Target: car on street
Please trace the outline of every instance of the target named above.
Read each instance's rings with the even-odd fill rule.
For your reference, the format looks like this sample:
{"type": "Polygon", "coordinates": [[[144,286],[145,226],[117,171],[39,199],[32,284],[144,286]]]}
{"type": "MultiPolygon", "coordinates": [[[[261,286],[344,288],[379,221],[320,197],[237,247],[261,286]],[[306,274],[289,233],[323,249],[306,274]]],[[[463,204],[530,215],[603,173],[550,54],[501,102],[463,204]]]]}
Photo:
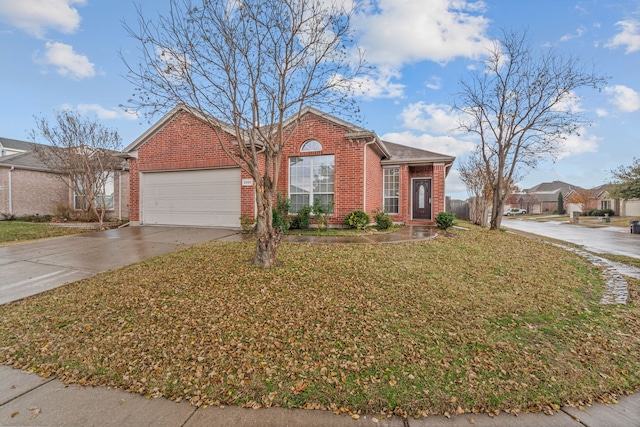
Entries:
{"type": "Polygon", "coordinates": [[[527,213],[528,212],[524,209],[516,208],[512,208],[504,212],[505,217],[506,216],[519,215],[523,215],[527,213]]]}

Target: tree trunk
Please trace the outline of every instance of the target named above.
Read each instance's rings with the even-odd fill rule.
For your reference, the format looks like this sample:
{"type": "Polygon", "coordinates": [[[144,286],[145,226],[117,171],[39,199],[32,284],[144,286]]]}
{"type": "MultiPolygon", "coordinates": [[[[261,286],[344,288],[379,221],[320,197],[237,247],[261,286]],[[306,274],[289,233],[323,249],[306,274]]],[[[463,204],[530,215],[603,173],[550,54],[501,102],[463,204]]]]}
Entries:
{"type": "Polygon", "coordinates": [[[257,220],[256,228],[257,238],[254,260],[254,264],[262,268],[269,268],[275,266],[277,259],[277,250],[282,237],[282,229],[273,227],[273,188],[272,181],[268,178],[256,182],[257,220]]]}
{"type": "Polygon", "coordinates": [[[504,207],[504,203],[501,196],[500,196],[498,188],[494,189],[494,193],[492,211],[492,215],[490,225],[490,230],[499,230],[501,226],[502,216],[502,211],[504,207]]]}
{"type": "Polygon", "coordinates": [[[269,268],[275,266],[277,259],[277,250],[282,237],[282,232],[281,228],[269,227],[257,236],[256,249],[254,259],[254,264],[259,266],[262,268],[269,268]]]}

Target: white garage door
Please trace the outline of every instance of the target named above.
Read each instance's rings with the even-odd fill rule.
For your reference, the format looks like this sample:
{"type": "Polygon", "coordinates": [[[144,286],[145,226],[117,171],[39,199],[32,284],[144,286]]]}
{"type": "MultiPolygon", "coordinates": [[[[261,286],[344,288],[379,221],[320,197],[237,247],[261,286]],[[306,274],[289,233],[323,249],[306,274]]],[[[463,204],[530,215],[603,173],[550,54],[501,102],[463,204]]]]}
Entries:
{"type": "Polygon", "coordinates": [[[240,227],[239,219],[241,202],[240,191],[240,168],[226,169],[161,172],[149,172],[141,174],[141,219],[143,224],[233,227],[240,227]]]}

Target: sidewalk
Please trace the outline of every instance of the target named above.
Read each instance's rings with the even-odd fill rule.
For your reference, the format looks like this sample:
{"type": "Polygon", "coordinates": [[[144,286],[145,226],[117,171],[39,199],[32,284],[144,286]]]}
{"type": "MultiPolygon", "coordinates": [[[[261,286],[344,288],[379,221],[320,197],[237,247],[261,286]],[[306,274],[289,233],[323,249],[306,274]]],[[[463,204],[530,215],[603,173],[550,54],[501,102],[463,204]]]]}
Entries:
{"type": "Polygon", "coordinates": [[[503,413],[493,417],[483,414],[461,414],[447,418],[443,416],[431,416],[419,419],[394,417],[382,420],[374,415],[363,415],[355,421],[348,415],[336,415],[328,411],[274,408],[253,410],[236,407],[193,407],[186,401],[178,403],[162,398],[152,399],[118,390],[99,387],[66,386],[56,379],[41,379],[35,374],[28,373],[5,366],[0,366],[0,426],[157,426],[180,427],[219,426],[255,426],[266,427],[299,426],[354,427],[360,426],[401,427],[479,426],[484,427],[530,426],[541,427],[549,426],[628,427],[640,426],[640,394],[621,397],[618,404],[596,404],[583,410],[565,407],[552,416],[541,413],[525,413],[518,416],[503,413]]]}

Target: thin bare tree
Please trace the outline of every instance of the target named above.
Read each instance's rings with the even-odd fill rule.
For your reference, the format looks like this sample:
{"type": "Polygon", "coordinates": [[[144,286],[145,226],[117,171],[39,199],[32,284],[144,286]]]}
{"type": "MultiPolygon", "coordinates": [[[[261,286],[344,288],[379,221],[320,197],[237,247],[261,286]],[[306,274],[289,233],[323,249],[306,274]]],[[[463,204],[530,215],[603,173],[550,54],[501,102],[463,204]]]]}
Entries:
{"type": "Polygon", "coordinates": [[[576,107],[577,95],[576,91],[582,88],[600,88],[607,80],[593,71],[587,71],[579,59],[564,55],[551,48],[547,48],[538,54],[534,53],[529,43],[526,31],[520,33],[504,30],[500,40],[496,41],[484,61],[484,68],[480,69],[461,81],[461,89],[457,96],[456,108],[464,114],[460,129],[477,135],[479,152],[493,190],[492,209],[490,228],[494,230],[500,229],[505,201],[508,195],[508,183],[512,183],[521,166],[534,167],[541,158],[558,155],[565,139],[572,134],[578,134],[589,122],[581,109],[576,107]]]}
{"type": "Polygon", "coordinates": [[[470,198],[470,220],[474,223],[481,226],[486,227],[488,223],[489,208],[491,204],[492,194],[492,189],[490,179],[487,175],[483,162],[477,151],[473,155],[458,165],[458,169],[461,179],[465,185],[470,198]]]}
{"type": "Polygon", "coordinates": [[[121,168],[122,160],[113,156],[121,148],[121,139],[117,131],[107,128],[94,119],[83,117],[71,110],[56,111],[55,123],[51,123],[44,117],[35,117],[36,129],[31,131],[31,140],[40,144],[34,144],[34,155],[60,178],[72,191],[79,204],[79,208],[84,210],[89,216],[94,216],[99,222],[100,229],[104,229],[104,219],[109,206],[106,196],[107,183],[114,179],[115,171],[121,168]],[[46,145],[39,142],[46,142],[46,145]]]}
{"type": "Polygon", "coordinates": [[[257,240],[254,263],[264,268],[274,266],[282,231],[272,225],[272,211],[283,151],[301,118],[302,109],[307,106],[331,110],[354,111],[350,93],[356,77],[361,74],[364,64],[362,57],[352,45],[350,23],[354,9],[343,7],[350,2],[326,0],[209,0],[205,1],[171,0],[170,13],[148,21],[139,10],[139,28],[135,30],[125,24],[130,36],[140,42],[142,59],[137,66],[128,65],[128,79],[136,86],[136,95],[129,105],[150,114],[166,111],[178,104],[186,105],[212,128],[226,154],[254,179],[257,210],[257,240]],[[234,135],[235,144],[226,143],[229,131],[234,135]]]}

